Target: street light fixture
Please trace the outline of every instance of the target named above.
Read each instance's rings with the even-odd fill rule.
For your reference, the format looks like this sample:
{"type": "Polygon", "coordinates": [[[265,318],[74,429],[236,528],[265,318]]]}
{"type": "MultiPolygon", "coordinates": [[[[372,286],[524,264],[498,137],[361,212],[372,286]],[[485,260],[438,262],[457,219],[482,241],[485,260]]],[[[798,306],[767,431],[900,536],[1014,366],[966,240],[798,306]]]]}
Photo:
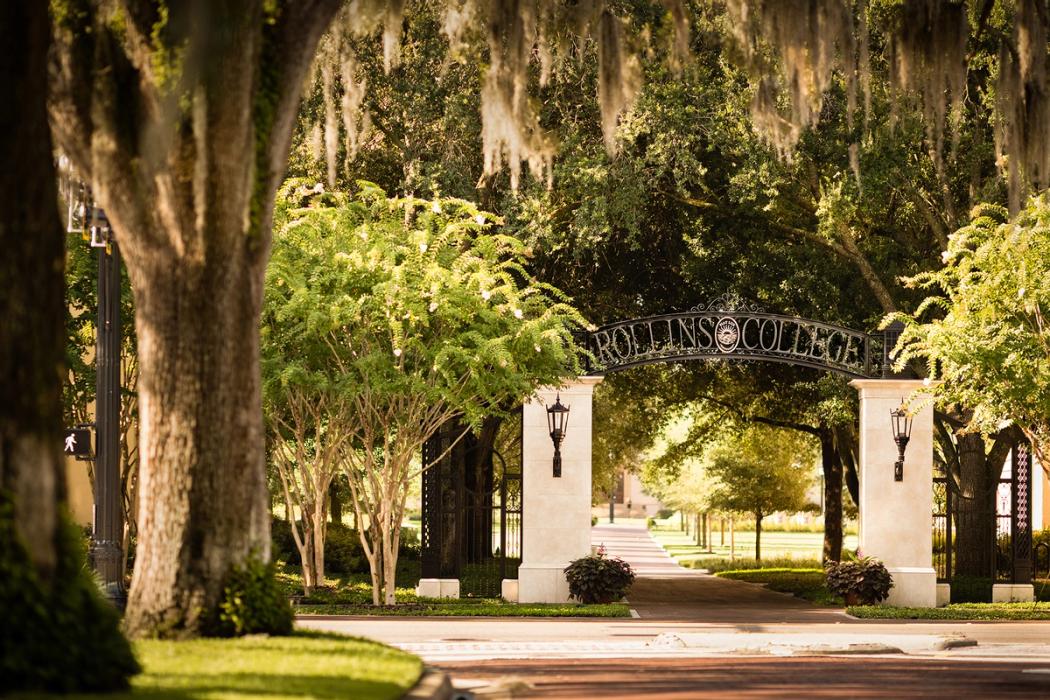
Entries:
{"type": "Polygon", "coordinates": [[[118,608],[123,609],[127,596],[124,584],[123,529],[123,499],[121,486],[120,461],[121,344],[122,339],[121,308],[121,255],[111,225],[103,210],[96,205],[87,186],[77,180],[68,165],[68,161],[60,161],[60,168],[65,174],[65,191],[68,209],[67,228],[68,232],[81,232],[98,254],[98,310],[95,360],[96,366],[95,437],[95,498],[90,559],[101,581],[105,594],[118,608]]]}
{"type": "Polygon", "coordinates": [[[554,404],[546,407],[550,436],[554,445],[553,474],[555,478],[561,478],[562,466],[560,447],[565,438],[568,416],[570,408],[561,403],[559,393],[554,404]]]}
{"type": "Polygon", "coordinates": [[[912,417],[905,407],[902,399],[900,407],[890,411],[894,440],[898,448],[898,459],[895,464],[894,473],[894,481],[903,481],[903,471],[905,450],[909,441],[912,427],[912,417]]]}

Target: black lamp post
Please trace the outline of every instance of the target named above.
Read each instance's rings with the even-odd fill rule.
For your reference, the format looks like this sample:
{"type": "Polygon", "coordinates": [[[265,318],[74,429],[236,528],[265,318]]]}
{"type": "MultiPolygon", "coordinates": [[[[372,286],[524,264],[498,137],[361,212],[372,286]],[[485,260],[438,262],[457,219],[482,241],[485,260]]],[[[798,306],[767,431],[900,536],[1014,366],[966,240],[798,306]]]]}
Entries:
{"type": "Polygon", "coordinates": [[[557,478],[561,478],[562,466],[560,447],[565,437],[569,408],[560,402],[560,394],[557,394],[555,404],[546,407],[550,436],[554,445],[553,476],[557,478]]]}
{"type": "Polygon", "coordinates": [[[894,475],[895,481],[903,481],[903,471],[905,450],[910,439],[910,435],[912,427],[912,418],[905,408],[902,400],[901,406],[895,409],[890,412],[894,438],[899,454],[898,459],[895,464],[894,475]]]}
{"type": "Polygon", "coordinates": [[[101,581],[105,594],[118,608],[123,609],[127,597],[123,577],[123,509],[120,470],[120,382],[122,327],[120,310],[121,296],[121,258],[112,228],[103,210],[96,206],[87,187],[75,181],[66,164],[62,163],[67,172],[68,231],[90,233],[90,246],[98,251],[98,311],[95,362],[96,376],[95,428],[96,432],[94,509],[90,560],[101,581]]]}

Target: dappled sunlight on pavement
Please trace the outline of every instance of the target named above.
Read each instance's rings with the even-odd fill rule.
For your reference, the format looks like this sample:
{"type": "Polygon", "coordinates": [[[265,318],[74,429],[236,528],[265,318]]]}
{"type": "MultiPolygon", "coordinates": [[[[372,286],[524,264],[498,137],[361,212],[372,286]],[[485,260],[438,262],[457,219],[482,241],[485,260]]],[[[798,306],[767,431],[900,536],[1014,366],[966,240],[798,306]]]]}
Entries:
{"type": "Polygon", "coordinates": [[[794,623],[847,621],[852,620],[837,608],[820,608],[789,595],[772,591],[758,585],[712,576],[701,571],[682,567],[652,537],[643,524],[599,524],[592,528],[592,546],[604,545],[610,556],[619,556],[630,564],[638,576],[627,597],[631,606],[643,619],[740,624],[794,623]]]}
{"type": "Polygon", "coordinates": [[[591,536],[592,547],[604,546],[608,555],[622,558],[628,563],[639,577],[670,577],[681,576],[694,577],[704,575],[699,571],[682,567],[650,535],[644,524],[631,522],[622,524],[600,524],[592,527],[591,536]]]}

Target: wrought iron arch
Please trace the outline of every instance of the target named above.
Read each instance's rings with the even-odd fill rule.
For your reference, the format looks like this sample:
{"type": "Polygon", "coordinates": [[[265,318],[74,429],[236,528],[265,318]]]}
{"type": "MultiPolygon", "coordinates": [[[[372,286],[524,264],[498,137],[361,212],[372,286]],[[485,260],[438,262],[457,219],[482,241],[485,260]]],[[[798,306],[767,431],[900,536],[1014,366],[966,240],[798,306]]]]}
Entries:
{"type": "Polygon", "coordinates": [[[894,347],[899,330],[893,327],[875,335],[841,326],[787,315],[769,313],[735,295],[726,294],[705,305],[699,305],[687,311],[618,321],[587,332],[584,342],[594,359],[588,369],[589,374],[602,375],[644,365],[698,360],[763,361],[783,363],[837,373],[852,378],[891,376],[892,362],[887,355],[894,347]]]}

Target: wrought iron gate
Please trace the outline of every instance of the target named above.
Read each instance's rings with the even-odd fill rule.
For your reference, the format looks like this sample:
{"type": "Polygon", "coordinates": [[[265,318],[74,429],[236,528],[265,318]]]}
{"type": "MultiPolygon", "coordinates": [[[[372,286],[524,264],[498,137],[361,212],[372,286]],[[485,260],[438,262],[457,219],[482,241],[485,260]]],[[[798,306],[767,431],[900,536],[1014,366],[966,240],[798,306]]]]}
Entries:
{"type": "Polygon", "coordinates": [[[984,522],[991,532],[990,543],[991,550],[987,559],[987,570],[981,577],[986,583],[957,582],[967,586],[979,585],[985,592],[955,591],[958,540],[956,534],[959,528],[961,515],[958,508],[958,496],[954,491],[950,480],[944,473],[934,478],[933,540],[934,561],[938,582],[953,582],[953,600],[961,600],[973,597],[990,597],[992,583],[1026,584],[1032,581],[1031,479],[1032,465],[1031,447],[1027,441],[1020,441],[1011,448],[1009,464],[1005,466],[997,485],[993,510],[984,509],[970,514],[984,522]]]}
{"type": "Polygon", "coordinates": [[[459,578],[461,596],[498,597],[501,593],[501,583],[504,578],[516,578],[522,550],[522,490],[520,444],[520,412],[518,420],[506,422],[497,428],[495,435],[482,439],[470,432],[462,435],[464,429],[457,421],[450,422],[423,447],[421,553],[422,578],[459,578]]]}

